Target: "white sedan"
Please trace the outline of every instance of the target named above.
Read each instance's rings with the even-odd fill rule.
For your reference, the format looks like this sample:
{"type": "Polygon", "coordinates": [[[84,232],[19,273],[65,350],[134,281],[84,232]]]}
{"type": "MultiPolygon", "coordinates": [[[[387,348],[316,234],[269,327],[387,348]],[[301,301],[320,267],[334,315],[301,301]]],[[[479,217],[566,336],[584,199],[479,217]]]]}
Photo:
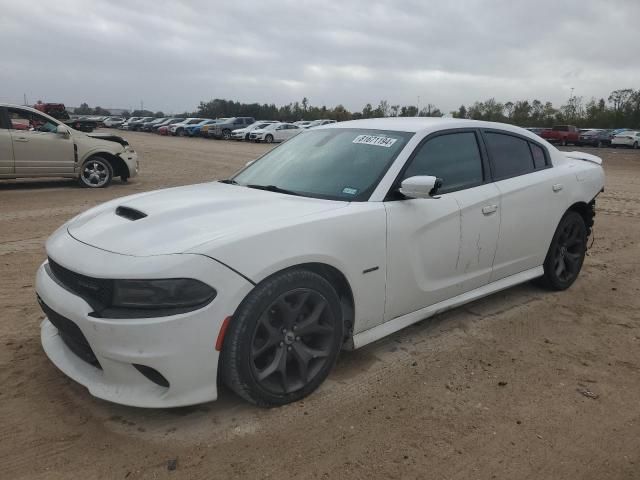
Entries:
{"type": "Polygon", "coordinates": [[[249,137],[251,141],[259,142],[263,141],[267,143],[272,143],[275,141],[279,142],[288,140],[304,130],[299,127],[290,123],[272,123],[262,128],[251,131],[249,137]]]}
{"type": "Polygon", "coordinates": [[[619,146],[628,147],[638,149],[640,145],[640,131],[634,131],[628,130],[619,133],[614,136],[611,141],[611,146],[615,148],[619,146]]]}
{"type": "Polygon", "coordinates": [[[600,158],[578,152],[563,153],[536,135],[515,126],[468,120],[423,118],[393,118],[345,122],[306,131],[249,164],[230,179],[139,194],[111,201],[77,216],[57,230],[46,243],[47,259],[37,271],[36,292],[47,318],[41,324],[41,339],[46,354],[60,369],[98,397],[122,404],[150,407],[172,407],[216,400],[218,378],[244,399],[262,406],[282,405],[305,397],[320,385],[332,369],[340,350],[358,348],[432,315],[534,278],[553,290],[571,287],[581,269],[594,217],[595,197],[603,190],[604,176],[600,158]]]}
{"type": "Polygon", "coordinates": [[[247,142],[250,138],[250,133],[255,130],[266,128],[269,124],[280,123],[276,121],[258,121],[244,128],[236,129],[231,132],[231,138],[238,141],[247,140],[247,142]]]}

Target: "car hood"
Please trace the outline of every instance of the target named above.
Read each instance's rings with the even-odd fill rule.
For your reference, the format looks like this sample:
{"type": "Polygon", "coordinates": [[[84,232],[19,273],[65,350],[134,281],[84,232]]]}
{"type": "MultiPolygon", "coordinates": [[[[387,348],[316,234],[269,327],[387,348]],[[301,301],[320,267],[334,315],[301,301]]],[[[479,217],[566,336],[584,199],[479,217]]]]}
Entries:
{"type": "Polygon", "coordinates": [[[303,217],[347,206],[348,202],[332,201],[288,195],[215,182],[150,192],[117,199],[87,211],[71,220],[67,225],[67,232],[77,240],[101,249],[126,255],[145,256],[178,253],[194,250],[196,246],[214,241],[225,242],[239,237],[250,236],[257,232],[279,227],[303,217]]]}
{"type": "Polygon", "coordinates": [[[124,147],[128,146],[129,144],[124,138],[116,135],[105,133],[89,133],[84,136],[101,140],[114,142],[118,143],[124,147]]]}

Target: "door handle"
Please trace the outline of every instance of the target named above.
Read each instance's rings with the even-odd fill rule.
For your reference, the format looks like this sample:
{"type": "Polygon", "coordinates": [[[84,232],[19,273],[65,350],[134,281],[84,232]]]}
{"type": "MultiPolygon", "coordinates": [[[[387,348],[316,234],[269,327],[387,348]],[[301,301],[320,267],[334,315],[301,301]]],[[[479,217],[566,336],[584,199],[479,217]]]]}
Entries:
{"type": "Polygon", "coordinates": [[[562,190],[563,189],[563,185],[561,184],[556,184],[552,186],[553,193],[554,192],[558,192],[562,190]]]}
{"type": "Polygon", "coordinates": [[[14,140],[18,142],[28,142],[28,138],[24,137],[15,137],[14,140]]]}
{"type": "Polygon", "coordinates": [[[498,207],[498,206],[494,204],[495,205],[488,205],[483,207],[482,209],[482,213],[485,215],[489,215],[496,212],[498,207]]]}

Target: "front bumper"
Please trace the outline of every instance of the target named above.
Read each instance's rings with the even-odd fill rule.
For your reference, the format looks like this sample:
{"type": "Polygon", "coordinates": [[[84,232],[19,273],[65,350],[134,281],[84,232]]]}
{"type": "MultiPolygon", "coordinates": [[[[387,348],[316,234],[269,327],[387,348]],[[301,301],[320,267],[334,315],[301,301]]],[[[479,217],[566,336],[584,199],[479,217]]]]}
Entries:
{"type": "Polygon", "coordinates": [[[132,150],[126,150],[118,155],[124,162],[126,164],[129,171],[129,177],[132,178],[138,175],[139,171],[139,161],[138,156],[136,151],[132,150]]]}
{"type": "Polygon", "coordinates": [[[91,316],[92,309],[83,299],[61,286],[45,269],[46,262],[41,265],[36,275],[36,292],[43,303],[56,314],[76,325],[84,336],[99,366],[90,363],[78,355],[53,324],[60,323],[59,318],[53,323],[46,317],[41,326],[41,339],[44,350],[53,363],[68,376],[86,387],[92,395],[112,402],[133,406],[159,408],[184,406],[215,400],[219,352],[215,351],[215,343],[224,318],[233,314],[242,299],[254,286],[242,277],[214,260],[200,255],[180,254],[149,257],[134,257],[115,254],[88,246],[59,231],[47,245],[48,254],[65,267],[86,275],[93,271],[107,278],[189,277],[198,279],[215,287],[218,295],[210,304],[196,311],[165,317],[134,319],[106,319],[91,316]],[[137,369],[133,364],[151,368],[163,375],[170,386],[165,387],[151,380],[137,369]],[[56,248],[65,243],[65,249],[56,248]]]}

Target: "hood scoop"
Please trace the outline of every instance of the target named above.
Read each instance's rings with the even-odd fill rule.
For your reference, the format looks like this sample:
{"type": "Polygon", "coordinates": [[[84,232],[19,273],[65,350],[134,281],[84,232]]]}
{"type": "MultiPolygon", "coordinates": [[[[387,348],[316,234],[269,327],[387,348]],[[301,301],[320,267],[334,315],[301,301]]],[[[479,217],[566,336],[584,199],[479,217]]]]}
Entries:
{"type": "Polygon", "coordinates": [[[133,208],[124,206],[120,206],[115,209],[115,214],[121,217],[125,218],[129,220],[134,221],[147,217],[147,215],[143,212],[133,208]]]}

